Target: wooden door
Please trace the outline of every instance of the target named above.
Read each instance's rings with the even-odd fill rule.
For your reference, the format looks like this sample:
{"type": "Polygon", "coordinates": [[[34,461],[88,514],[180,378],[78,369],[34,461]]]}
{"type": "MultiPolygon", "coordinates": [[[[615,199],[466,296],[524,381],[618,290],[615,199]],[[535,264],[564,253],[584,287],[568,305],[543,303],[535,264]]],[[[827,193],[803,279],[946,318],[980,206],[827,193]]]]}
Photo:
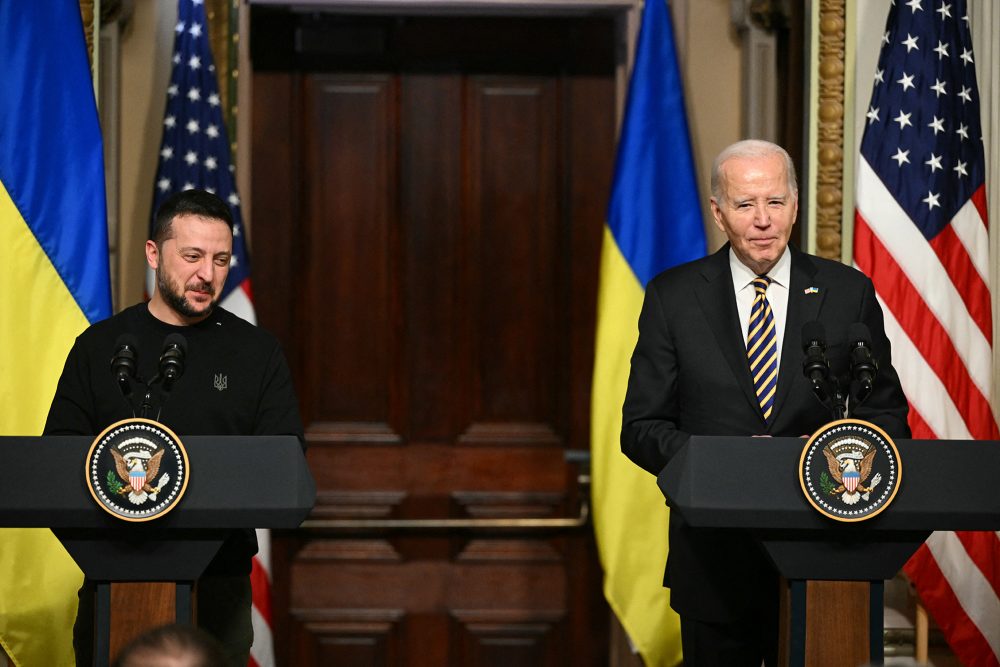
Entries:
{"type": "Polygon", "coordinates": [[[252,16],[253,90],[253,235],[255,296],[262,324],[282,338],[295,376],[319,498],[309,528],[275,537],[275,643],[281,665],[595,665],[607,662],[608,618],[590,523],[578,527],[517,520],[575,517],[587,496],[566,453],[587,451],[599,245],[614,153],[614,19],[610,16],[563,18],[341,16],[254,8],[252,16]]]}

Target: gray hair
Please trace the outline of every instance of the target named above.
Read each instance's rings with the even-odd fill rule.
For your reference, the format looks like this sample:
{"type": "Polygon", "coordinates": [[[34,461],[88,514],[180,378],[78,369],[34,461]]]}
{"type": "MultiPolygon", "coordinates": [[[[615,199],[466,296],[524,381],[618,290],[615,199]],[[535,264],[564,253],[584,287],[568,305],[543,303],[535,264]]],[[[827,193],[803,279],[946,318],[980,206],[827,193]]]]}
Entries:
{"type": "Polygon", "coordinates": [[[711,177],[711,190],[713,198],[720,202],[724,197],[722,190],[722,183],[723,179],[721,171],[724,163],[733,158],[764,158],[779,154],[785,161],[788,189],[795,197],[798,191],[795,167],[792,158],[784,148],[771,142],[757,139],[747,139],[731,144],[720,152],[713,162],[711,177]]]}

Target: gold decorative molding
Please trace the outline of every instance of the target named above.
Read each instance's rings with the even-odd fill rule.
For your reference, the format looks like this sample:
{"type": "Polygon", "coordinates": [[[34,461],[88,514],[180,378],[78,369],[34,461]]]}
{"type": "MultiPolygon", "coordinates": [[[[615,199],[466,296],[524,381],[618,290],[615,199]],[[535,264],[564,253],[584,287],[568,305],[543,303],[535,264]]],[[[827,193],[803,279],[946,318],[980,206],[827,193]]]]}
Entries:
{"type": "Polygon", "coordinates": [[[94,55],[94,16],[95,4],[94,0],[80,0],[79,4],[80,8],[87,47],[88,57],[91,67],[93,71],[94,55]]]}
{"type": "Polygon", "coordinates": [[[837,260],[841,258],[842,229],[844,136],[845,108],[845,47],[846,19],[845,0],[820,0],[819,33],[818,92],[816,162],[817,166],[816,193],[816,251],[818,255],[837,260]]]}
{"type": "Polygon", "coordinates": [[[787,8],[782,0],[748,0],[746,8],[748,18],[759,28],[769,33],[787,25],[788,15],[787,8]]]}
{"type": "Polygon", "coordinates": [[[236,146],[235,142],[237,117],[236,84],[238,77],[238,52],[240,0],[206,0],[205,7],[209,26],[209,38],[216,70],[222,108],[227,130],[229,134],[232,152],[235,160],[236,146]]]}
{"type": "MultiPolygon", "coordinates": [[[[88,59],[93,72],[94,59],[95,37],[94,33],[96,0],[79,0],[79,4],[87,48],[88,59]]],[[[123,10],[122,0],[103,0],[100,4],[100,25],[103,26],[118,19],[123,10]]]]}

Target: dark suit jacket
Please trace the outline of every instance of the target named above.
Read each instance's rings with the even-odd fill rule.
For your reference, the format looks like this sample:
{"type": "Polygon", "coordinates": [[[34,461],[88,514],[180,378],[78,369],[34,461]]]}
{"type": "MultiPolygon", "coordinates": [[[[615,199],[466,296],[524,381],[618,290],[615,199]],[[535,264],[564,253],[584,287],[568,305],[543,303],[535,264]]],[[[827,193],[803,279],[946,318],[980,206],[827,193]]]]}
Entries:
{"type": "MultiPolygon", "coordinates": [[[[890,344],[884,333],[883,316],[870,280],[856,269],[792,249],[788,304],[775,402],[771,423],[764,421],[752,384],[745,348],[745,324],[740,322],[733,288],[728,244],[711,256],[662,272],[647,285],[623,412],[622,448],[627,457],[656,476],[693,434],[803,436],[833,419],[830,410],[816,399],[802,370],[801,326],[812,319],[824,324],[831,373],[846,378],[849,368],[847,331],[852,322],[868,325],[879,370],[871,397],[851,415],[875,423],[893,437],[909,437],[906,400],[890,360],[890,344]]],[[[677,512],[670,512],[669,554],[664,583],[671,588],[671,606],[681,614],[707,621],[735,621],[763,591],[769,595],[775,575],[758,546],[745,535],[691,529],[677,512]]]]}

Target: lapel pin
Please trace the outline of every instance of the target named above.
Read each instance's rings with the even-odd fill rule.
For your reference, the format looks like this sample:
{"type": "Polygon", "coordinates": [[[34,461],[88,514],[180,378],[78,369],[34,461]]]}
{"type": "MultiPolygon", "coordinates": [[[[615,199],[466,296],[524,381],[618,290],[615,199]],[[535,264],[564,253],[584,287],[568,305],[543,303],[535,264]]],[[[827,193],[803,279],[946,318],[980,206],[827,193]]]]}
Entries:
{"type": "Polygon", "coordinates": [[[804,294],[808,295],[811,294],[816,294],[820,291],[819,290],[816,286],[811,286],[804,289],[804,294]]]}

